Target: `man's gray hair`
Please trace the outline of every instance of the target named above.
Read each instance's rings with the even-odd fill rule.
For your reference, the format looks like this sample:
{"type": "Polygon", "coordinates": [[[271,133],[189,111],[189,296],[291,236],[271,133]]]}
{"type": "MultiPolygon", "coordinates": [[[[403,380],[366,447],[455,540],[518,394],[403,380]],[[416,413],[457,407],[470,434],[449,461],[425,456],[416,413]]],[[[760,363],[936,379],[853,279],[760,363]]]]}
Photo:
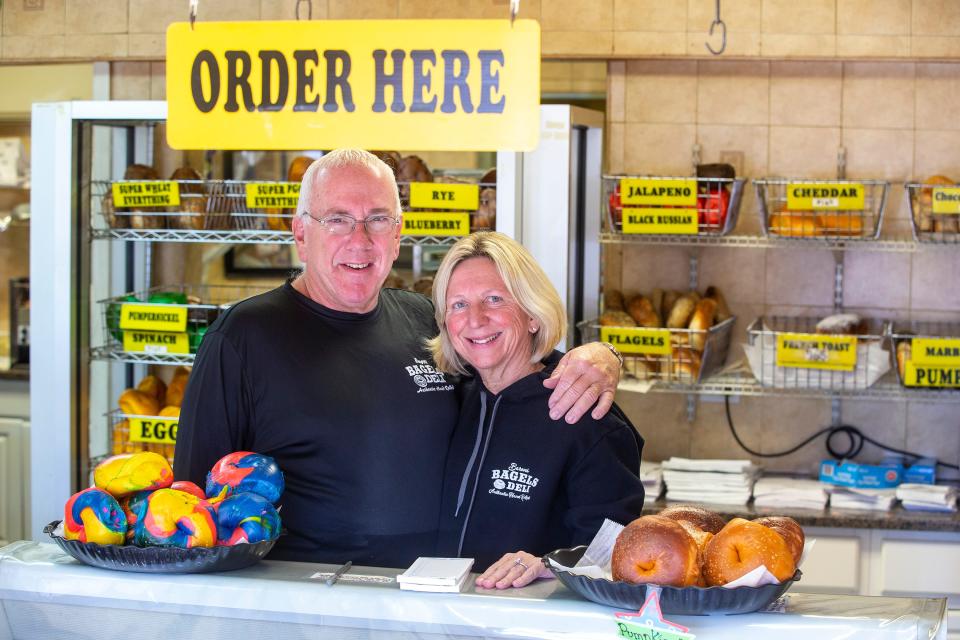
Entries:
{"type": "Polygon", "coordinates": [[[304,215],[312,199],[314,189],[326,170],[347,167],[365,167],[376,173],[384,174],[389,177],[396,195],[395,210],[396,215],[401,214],[401,206],[395,176],[392,169],[377,156],[367,151],[360,149],[345,148],[330,151],[311,164],[304,174],[301,185],[297,207],[297,215],[304,215]]]}

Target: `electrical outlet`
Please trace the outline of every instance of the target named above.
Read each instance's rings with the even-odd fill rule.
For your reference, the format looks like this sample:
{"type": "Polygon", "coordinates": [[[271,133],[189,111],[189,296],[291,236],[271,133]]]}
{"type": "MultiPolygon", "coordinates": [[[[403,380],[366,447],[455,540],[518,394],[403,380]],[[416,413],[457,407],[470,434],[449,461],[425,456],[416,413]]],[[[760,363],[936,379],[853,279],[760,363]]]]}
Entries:
{"type": "Polygon", "coordinates": [[[23,10],[30,11],[42,11],[44,8],[44,0],[23,0],[23,10]]]}
{"type": "Polygon", "coordinates": [[[744,167],[744,151],[726,150],[724,151],[720,151],[719,157],[719,161],[730,165],[734,167],[736,176],[742,176],[744,167]]]}

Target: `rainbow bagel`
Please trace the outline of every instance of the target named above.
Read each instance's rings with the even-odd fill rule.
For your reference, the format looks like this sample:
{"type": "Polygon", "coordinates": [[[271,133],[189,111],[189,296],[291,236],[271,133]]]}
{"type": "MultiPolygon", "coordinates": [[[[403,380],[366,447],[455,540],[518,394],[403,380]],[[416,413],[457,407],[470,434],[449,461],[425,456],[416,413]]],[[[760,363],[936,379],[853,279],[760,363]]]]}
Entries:
{"type": "Polygon", "coordinates": [[[171,484],[169,488],[185,492],[193,495],[202,500],[206,499],[204,492],[198,485],[190,481],[176,481],[171,484]]]}
{"type": "Polygon", "coordinates": [[[145,514],[147,506],[147,500],[152,491],[147,490],[134,493],[119,500],[119,503],[125,515],[127,524],[126,538],[127,542],[132,542],[137,522],[141,520],[145,514]]]}
{"type": "Polygon", "coordinates": [[[173,481],[173,473],[169,463],[163,456],[153,452],[142,451],[114,456],[103,461],[94,470],[94,485],[108,492],[116,498],[120,498],[138,491],[169,487],[173,481]]]}
{"type": "Polygon", "coordinates": [[[166,488],[153,491],[147,498],[147,505],[144,514],[137,522],[134,533],[134,544],[141,546],[162,546],[188,548],[215,546],[217,539],[216,525],[213,509],[209,504],[186,492],[166,488]]]}
{"type": "Polygon", "coordinates": [[[65,505],[63,526],[65,539],[102,544],[123,544],[127,528],[125,516],[117,500],[107,492],[97,488],[88,488],[77,493],[70,497],[65,505]]]}
{"type": "Polygon", "coordinates": [[[260,454],[242,451],[229,454],[220,459],[206,476],[206,495],[208,499],[223,498],[237,493],[252,492],[260,495],[275,504],[284,490],[284,480],[283,475],[273,458],[260,454]]]}
{"type": "Polygon", "coordinates": [[[276,538],[280,531],[280,519],[275,507],[265,498],[255,493],[245,492],[231,495],[217,505],[218,545],[229,546],[242,543],[255,543],[276,538]]]}

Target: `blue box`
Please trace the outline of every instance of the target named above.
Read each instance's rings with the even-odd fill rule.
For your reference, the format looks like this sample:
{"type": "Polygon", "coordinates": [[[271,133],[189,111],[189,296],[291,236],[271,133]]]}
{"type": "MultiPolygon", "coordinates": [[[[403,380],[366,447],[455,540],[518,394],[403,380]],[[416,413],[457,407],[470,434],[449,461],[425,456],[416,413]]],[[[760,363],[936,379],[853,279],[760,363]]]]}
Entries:
{"type": "Polygon", "coordinates": [[[872,488],[876,489],[893,488],[901,484],[904,471],[903,465],[898,461],[886,460],[877,465],[870,465],[858,463],[847,460],[837,461],[828,459],[821,462],[819,478],[821,482],[842,486],[858,488],[872,488]]]}
{"type": "Polygon", "coordinates": [[[929,458],[923,458],[918,460],[907,468],[903,475],[903,482],[907,483],[930,484],[935,484],[935,480],[936,460],[929,458]]]}

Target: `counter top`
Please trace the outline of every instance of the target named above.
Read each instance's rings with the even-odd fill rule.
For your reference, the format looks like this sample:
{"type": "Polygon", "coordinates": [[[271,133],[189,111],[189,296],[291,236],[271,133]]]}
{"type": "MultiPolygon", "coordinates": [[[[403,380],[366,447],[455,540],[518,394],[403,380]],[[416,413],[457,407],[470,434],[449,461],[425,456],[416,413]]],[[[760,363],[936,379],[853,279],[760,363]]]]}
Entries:
{"type": "MultiPolygon", "coordinates": [[[[876,511],[828,508],[821,510],[786,508],[758,508],[751,505],[738,506],[705,504],[700,505],[717,512],[726,518],[740,517],[750,519],[770,515],[790,516],[803,526],[818,527],[919,531],[960,532],[960,514],[923,511],[909,511],[898,506],[889,511],[876,511]]],[[[670,504],[675,504],[659,500],[653,503],[647,503],[642,511],[644,515],[655,514],[670,504]]]]}
{"type": "MultiPolygon", "coordinates": [[[[617,636],[615,609],[585,601],[555,580],[541,580],[523,589],[498,591],[475,589],[470,581],[462,594],[401,591],[394,580],[398,570],[354,567],[333,587],[313,575],[337,568],[330,565],[268,561],[234,572],[184,575],[130,573],[93,568],[77,562],[53,545],[22,540],[0,549],[0,637],[24,639],[76,636],[81,630],[95,631],[103,639],[141,637],[145,629],[162,630],[165,640],[184,638],[287,637],[319,637],[317,627],[323,627],[324,637],[389,637],[393,640],[454,637],[608,639],[617,636]],[[366,576],[383,582],[357,582],[366,576]]],[[[784,596],[775,611],[731,616],[667,616],[699,637],[715,639],[776,638],[780,640],[837,638],[883,640],[946,637],[946,601],[942,598],[903,598],[810,594],[791,591],[784,596]]]]}

